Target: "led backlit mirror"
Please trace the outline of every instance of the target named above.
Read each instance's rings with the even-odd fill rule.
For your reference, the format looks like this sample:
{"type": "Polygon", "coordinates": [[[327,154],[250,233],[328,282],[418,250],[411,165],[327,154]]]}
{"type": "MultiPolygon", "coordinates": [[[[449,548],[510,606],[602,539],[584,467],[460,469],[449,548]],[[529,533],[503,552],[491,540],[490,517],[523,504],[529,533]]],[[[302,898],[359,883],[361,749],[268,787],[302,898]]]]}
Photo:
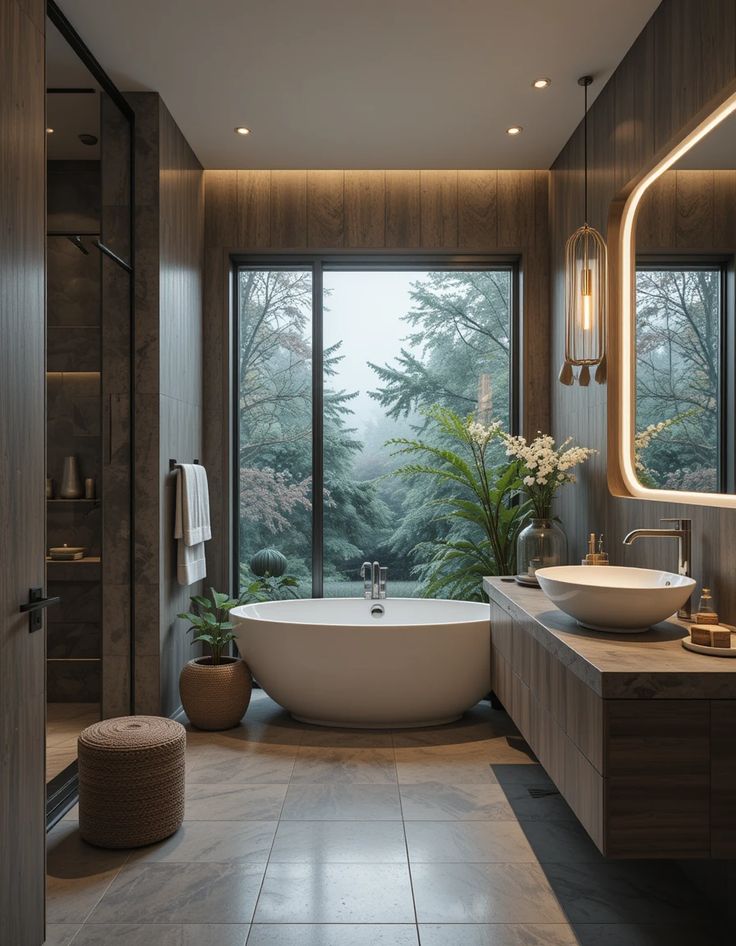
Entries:
{"type": "Polygon", "coordinates": [[[620,411],[615,425],[620,479],[630,495],[706,503],[736,504],[736,350],[733,279],[736,250],[736,115],[731,100],[699,127],[631,192],[623,209],[619,226],[619,296],[621,307],[618,342],[621,359],[614,409],[620,411]]]}

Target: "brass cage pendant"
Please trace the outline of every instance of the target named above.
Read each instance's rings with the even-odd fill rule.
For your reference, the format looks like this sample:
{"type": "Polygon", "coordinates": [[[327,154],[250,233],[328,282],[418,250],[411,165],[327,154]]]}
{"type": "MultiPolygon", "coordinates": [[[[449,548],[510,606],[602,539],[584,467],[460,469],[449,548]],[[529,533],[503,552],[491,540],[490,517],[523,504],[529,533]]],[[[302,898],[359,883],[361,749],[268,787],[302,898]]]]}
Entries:
{"type": "Polygon", "coordinates": [[[607,371],[605,354],[607,309],[607,248],[603,238],[599,232],[588,224],[588,146],[587,123],[588,106],[587,91],[593,80],[591,76],[583,76],[577,82],[584,90],[583,140],[584,144],[584,218],[586,222],[571,235],[566,244],[565,253],[565,358],[559,374],[559,382],[568,386],[575,383],[574,366],[579,368],[577,381],[580,386],[588,386],[590,379],[590,368],[596,365],[595,380],[601,384],[605,383],[607,371]]]}
{"type": "Polygon", "coordinates": [[[586,224],[574,232],[567,241],[565,252],[566,309],[565,328],[565,361],[572,366],[592,366],[600,364],[605,354],[606,312],[607,302],[607,251],[605,242],[597,230],[586,224]]]}

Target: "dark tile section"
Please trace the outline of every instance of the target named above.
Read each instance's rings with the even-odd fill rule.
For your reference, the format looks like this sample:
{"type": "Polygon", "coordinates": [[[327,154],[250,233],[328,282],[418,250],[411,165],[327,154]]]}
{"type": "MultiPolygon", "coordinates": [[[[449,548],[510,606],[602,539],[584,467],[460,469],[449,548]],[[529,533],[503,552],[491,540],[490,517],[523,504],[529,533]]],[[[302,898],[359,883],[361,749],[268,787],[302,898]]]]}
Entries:
{"type": "Polygon", "coordinates": [[[82,242],[88,253],[83,252],[66,236],[49,236],[47,244],[47,322],[49,326],[99,326],[100,298],[100,268],[102,264],[102,255],[91,245],[95,237],[83,237],[82,242]]]}
{"type": "Polygon", "coordinates": [[[47,162],[47,229],[51,232],[57,231],[98,233],[99,229],[100,213],[100,161],[55,160],[47,162]]]}
{"type": "Polygon", "coordinates": [[[100,644],[100,629],[98,624],[76,623],[53,623],[49,622],[47,626],[47,659],[92,658],[97,658],[101,657],[100,644]]]}
{"type": "Polygon", "coordinates": [[[100,697],[101,671],[101,663],[99,659],[47,659],[47,698],[49,702],[72,703],[98,702],[100,697]]]}

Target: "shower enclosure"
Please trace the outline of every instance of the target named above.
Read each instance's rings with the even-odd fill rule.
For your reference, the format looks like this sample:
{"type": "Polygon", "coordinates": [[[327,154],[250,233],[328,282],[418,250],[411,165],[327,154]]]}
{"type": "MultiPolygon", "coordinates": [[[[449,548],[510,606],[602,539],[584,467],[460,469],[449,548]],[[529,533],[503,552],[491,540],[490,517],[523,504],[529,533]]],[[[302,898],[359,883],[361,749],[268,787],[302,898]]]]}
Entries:
{"type": "Polygon", "coordinates": [[[47,394],[46,461],[47,594],[62,599],[47,611],[47,811],[52,818],[74,786],[76,775],[76,738],[83,727],[96,720],[131,712],[131,489],[132,201],[132,111],[54,4],[49,4],[46,34],[47,122],[47,394]]]}

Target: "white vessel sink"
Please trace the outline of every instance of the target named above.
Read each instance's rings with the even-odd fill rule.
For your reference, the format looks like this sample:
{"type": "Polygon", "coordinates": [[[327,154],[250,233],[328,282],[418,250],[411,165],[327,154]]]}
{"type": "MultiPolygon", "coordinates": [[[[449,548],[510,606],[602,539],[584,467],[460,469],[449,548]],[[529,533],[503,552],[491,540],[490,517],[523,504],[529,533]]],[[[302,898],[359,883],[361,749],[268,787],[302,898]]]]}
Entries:
{"type": "Polygon", "coordinates": [[[692,578],[658,570],[615,566],[581,566],[550,567],[537,570],[535,574],[544,593],[558,608],[575,618],[579,625],[598,631],[621,633],[640,633],[648,630],[650,626],[671,617],[687,600],[696,585],[692,578]]]}

